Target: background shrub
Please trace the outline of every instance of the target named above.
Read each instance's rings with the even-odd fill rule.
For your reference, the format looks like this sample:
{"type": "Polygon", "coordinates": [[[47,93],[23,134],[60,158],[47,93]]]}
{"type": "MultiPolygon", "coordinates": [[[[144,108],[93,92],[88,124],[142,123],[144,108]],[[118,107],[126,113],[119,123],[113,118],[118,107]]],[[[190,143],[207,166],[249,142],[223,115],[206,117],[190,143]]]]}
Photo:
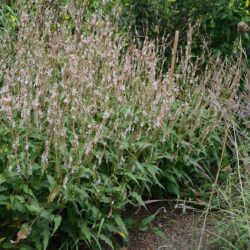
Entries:
{"type": "MultiPolygon", "coordinates": [[[[179,0],[135,0],[120,0],[123,10],[123,16],[129,16],[129,20],[132,20],[132,26],[131,31],[134,36],[141,38],[148,36],[152,38],[158,38],[165,34],[173,34],[176,30],[180,30],[182,35],[181,38],[185,47],[186,41],[186,37],[182,34],[186,34],[189,28],[188,23],[199,23],[200,27],[198,31],[199,32],[192,43],[193,49],[196,48],[196,53],[202,49],[203,42],[206,41],[208,47],[223,54],[228,54],[232,53],[238,38],[237,29],[237,24],[242,21],[243,21],[249,24],[250,19],[249,14],[249,0],[240,0],[230,1],[226,0],[212,1],[187,0],[183,1],[179,0]]],[[[246,50],[249,54],[249,37],[247,32],[244,36],[244,46],[246,50]]],[[[120,19],[126,23],[127,23],[127,18],[120,19]]]]}

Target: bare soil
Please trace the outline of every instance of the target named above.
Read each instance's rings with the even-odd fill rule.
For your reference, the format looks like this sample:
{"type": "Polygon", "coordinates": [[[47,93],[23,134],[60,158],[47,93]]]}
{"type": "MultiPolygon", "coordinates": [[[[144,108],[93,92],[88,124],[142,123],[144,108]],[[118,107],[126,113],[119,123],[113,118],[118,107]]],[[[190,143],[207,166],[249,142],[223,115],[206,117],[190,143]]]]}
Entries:
{"type": "MultiPolygon", "coordinates": [[[[148,206],[148,212],[142,207],[138,213],[134,211],[132,217],[138,221],[138,224],[144,218],[160,210],[155,219],[149,227],[149,231],[143,232],[139,230],[133,229],[129,231],[130,237],[130,246],[127,248],[123,248],[123,250],[167,250],[194,250],[198,249],[199,242],[201,234],[204,218],[202,211],[196,210],[189,207],[189,209],[177,208],[161,203],[162,204],[153,204],[148,206]],[[155,227],[159,228],[165,236],[164,238],[156,235],[151,229],[155,227]]],[[[215,250],[216,248],[210,246],[210,237],[206,230],[203,238],[201,250],[215,250]]],[[[209,219],[206,225],[206,229],[212,230],[213,225],[209,219]]]]}

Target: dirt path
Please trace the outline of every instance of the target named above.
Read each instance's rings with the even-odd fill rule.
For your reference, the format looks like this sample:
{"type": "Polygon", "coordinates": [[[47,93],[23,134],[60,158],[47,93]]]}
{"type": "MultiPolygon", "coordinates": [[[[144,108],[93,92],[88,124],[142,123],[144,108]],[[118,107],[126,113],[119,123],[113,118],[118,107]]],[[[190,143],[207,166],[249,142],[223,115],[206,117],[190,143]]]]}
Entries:
{"type": "MultiPolygon", "coordinates": [[[[135,217],[138,222],[144,218],[160,210],[156,218],[150,226],[151,230],[155,227],[159,228],[164,233],[165,237],[164,239],[151,231],[147,232],[142,232],[138,230],[130,230],[130,246],[127,250],[190,250],[196,250],[198,246],[204,217],[201,211],[189,210],[183,213],[183,209],[174,209],[170,207],[163,204],[156,204],[148,206],[148,212],[142,208],[138,215],[134,213],[131,217],[135,217]]],[[[209,237],[206,232],[202,246],[201,250],[211,250],[212,248],[208,246],[209,241],[209,237]]],[[[208,224],[207,223],[207,227],[211,228],[213,226],[208,224]]]]}

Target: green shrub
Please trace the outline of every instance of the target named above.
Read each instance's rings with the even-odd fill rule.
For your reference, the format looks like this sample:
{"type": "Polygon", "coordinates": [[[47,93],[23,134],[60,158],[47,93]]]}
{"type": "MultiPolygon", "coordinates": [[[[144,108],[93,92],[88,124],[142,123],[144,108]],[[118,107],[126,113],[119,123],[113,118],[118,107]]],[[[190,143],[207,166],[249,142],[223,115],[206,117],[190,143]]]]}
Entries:
{"type": "MultiPolygon", "coordinates": [[[[68,5],[72,8],[86,8],[79,19],[85,19],[87,13],[92,13],[96,10],[102,9],[102,15],[108,14],[112,15],[120,8],[121,15],[119,16],[120,32],[126,27],[135,38],[142,39],[148,37],[158,39],[167,34],[172,34],[177,30],[181,30],[181,37],[182,45],[186,45],[186,39],[185,35],[189,28],[189,23],[193,24],[198,23],[200,27],[192,45],[197,54],[202,48],[203,42],[206,41],[209,47],[214,50],[223,54],[231,54],[234,49],[237,42],[238,35],[237,30],[237,24],[242,21],[249,24],[250,20],[249,11],[249,0],[234,0],[230,1],[226,0],[212,1],[186,0],[184,1],[176,0],[118,0],[98,1],[100,0],[88,1],[90,0],[72,2],[68,0],[63,1],[56,1],[52,4],[59,9],[63,6],[68,5]]],[[[0,29],[10,29],[16,32],[18,25],[18,18],[14,10],[18,9],[23,4],[13,1],[6,1],[0,11],[0,29]]],[[[245,50],[249,53],[249,34],[245,32],[243,41],[245,50]]],[[[30,10],[35,11],[34,5],[30,5],[30,10]]],[[[68,19],[70,15],[66,15],[64,18],[68,19]]],[[[75,30],[73,22],[71,24],[75,30]]],[[[50,2],[46,5],[52,5],[50,2]]]]}
{"type": "MultiPolygon", "coordinates": [[[[249,24],[250,20],[249,11],[249,1],[237,0],[231,1],[227,0],[211,1],[207,0],[203,1],[197,0],[186,0],[184,1],[178,0],[120,0],[122,6],[124,11],[124,16],[129,16],[131,21],[133,19],[132,33],[138,38],[148,36],[152,38],[158,38],[165,34],[172,34],[176,30],[180,30],[182,35],[181,38],[185,46],[186,40],[183,34],[187,34],[189,22],[193,24],[198,23],[200,27],[198,31],[199,32],[192,46],[199,52],[202,48],[202,41],[207,41],[209,48],[214,50],[223,54],[231,54],[234,49],[238,35],[237,30],[237,24],[242,21],[243,21],[249,24]]],[[[244,42],[247,53],[249,53],[249,35],[247,32],[244,36],[244,42]]],[[[121,19],[126,21],[128,19],[121,19]]]]}

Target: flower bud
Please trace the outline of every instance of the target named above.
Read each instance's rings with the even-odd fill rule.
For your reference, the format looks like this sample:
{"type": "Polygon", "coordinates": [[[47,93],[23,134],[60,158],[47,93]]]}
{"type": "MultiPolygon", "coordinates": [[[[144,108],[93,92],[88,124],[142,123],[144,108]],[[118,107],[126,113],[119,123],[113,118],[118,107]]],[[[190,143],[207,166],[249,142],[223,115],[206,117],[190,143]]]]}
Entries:
{"type": "Polygon", "coordinates": [[[239,24],[238,22],[237,29],[239,34],[242,34],[248,31],[249,29],[249,28],[248,24],[244,22],[240,22],[239,24]]]}

